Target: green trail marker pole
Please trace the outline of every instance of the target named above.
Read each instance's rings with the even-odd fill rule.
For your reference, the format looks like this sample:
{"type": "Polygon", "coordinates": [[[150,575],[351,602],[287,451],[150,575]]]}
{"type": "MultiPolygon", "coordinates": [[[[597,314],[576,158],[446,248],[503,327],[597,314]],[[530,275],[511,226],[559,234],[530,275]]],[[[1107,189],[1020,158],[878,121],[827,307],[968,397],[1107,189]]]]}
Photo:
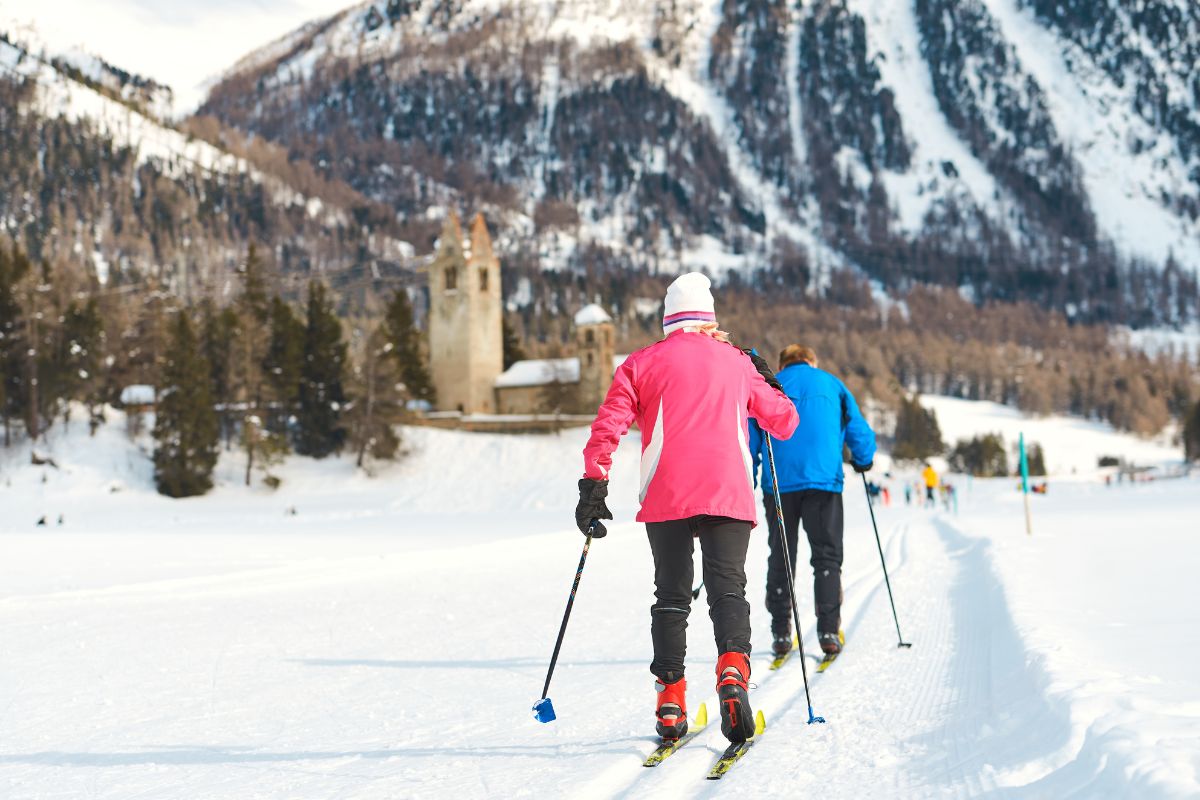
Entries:
{"type": "Polygon", "coordinates": [[[1019,436],[1019,459],[1022,489],[1024,501],[1025,518],[1027,535],[1032,536],[1031,517],[1029,499],[1028,464],[1024,436],[1022,432],[1019,436]]]}

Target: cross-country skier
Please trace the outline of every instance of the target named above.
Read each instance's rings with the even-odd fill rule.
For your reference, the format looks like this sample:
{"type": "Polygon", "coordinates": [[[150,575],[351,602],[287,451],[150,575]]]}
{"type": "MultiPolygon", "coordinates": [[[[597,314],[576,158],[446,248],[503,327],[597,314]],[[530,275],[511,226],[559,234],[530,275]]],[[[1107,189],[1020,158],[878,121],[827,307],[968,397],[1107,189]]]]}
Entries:
{"type": "Polygon", "coordinates": [[[745,598],[745,561],[755,514],[746,425],[752,416],[774,435],[786,440],[798,424],[796,412],[764,360],[730,344],[726,333],[718,330],[709,280],[700,273],[688,273],[675,280],[667,290],[663,324],[665,339],[631,355],[615,373],[611,388],[597,414],[584,453],[585,469],[575,519],[582,532],[604,537],[603,519],[613,519],[605,503],[612,457],[621,437],[635,420],[642,433],[640,510],[636,520],[645,523],[655,568],[655,601],[650,610],[654,656],[650,669],[657,678],[656,730],[665,741],[677,740],[687,732],[685,661],[686,629],[692,596],[694,539],[699,539],[708,604],[719,655],[716,668],[723,734],[735,743],[753,737],[754,719],[748,700],[750,637],[749,605],[745,598]]]}
{"type": "MultiPolygon", "coordinates": [[[[793,575],[797,558],[798,528],[802,523],[811,547],[818,640],[824,654],[840,653],[841,568],[843,561],[843,446],[849,445],[853,468],[862,474],[871,469],[875,453],[875,435],[861,414],[853,396],[838,378],[818,368],[818,358],[812,349],[794,343],[780,353],[778,380],[798,410],[800,422],[795,434],[773,448],[793,575]]],[[[773,486],[765,461],[767,457],[765,441],[759,426],[750,422],[750,439],[756,471],[762,462],[764,506],[770,530],[766,605],[772,617],[773,652],[779,657],[792,649],[792,615],[783,553],[780,546],[773,486]]]]}

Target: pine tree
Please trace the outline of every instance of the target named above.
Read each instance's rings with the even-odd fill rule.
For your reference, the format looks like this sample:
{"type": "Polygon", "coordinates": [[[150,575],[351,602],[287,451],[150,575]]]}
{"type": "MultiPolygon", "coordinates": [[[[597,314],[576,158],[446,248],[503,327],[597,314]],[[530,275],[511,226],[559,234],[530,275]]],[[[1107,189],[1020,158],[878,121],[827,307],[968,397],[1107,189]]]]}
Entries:
{"type": "Polygon", "coordinates": [[[506,370],[518,361],[525,360],[527,356],[513,327],[506,318],[502,322],[503,368],[506,370]]]}
{"type": "Polygon", "coordinates": [[[219,421],[221,433],[226,449],[230,449],[234,426],[230,407],[234,405],[234,391],[233,356],[237,334],[237,315],[231,308],[215,309],[211,300],[206,299],[202,306],[201,338],[203,351],[210,367],[210,388],[214,402],[219,410],[219,421]]]}
{"type": "Polygon", "coordinates": [[[961,440],[955,445],[948,458],[949,466],[951,471],[969,474],[978,477],[1003,477],[1008,475],[1008,461],[1003,439],[997,434],[986,434],[967,440],[961,440]]]}
{"type": "Polygon", "coordinates": [[[93,296],[81,307],[73,301],[69,304],[63,318],[59,357],[63,368],[63,389],[65,398],[81,401],[87,405],[93,435],[96,428],[102,402],[101,387],[101,372],[105,347],[105,336],[97,302],[93,296]]]}
{"type": "Polygon", "coordinates": [[[297,412],[301,374],[304,358],[305,327],[287,303],[277,296],[272,299],[269,310],[268,343],[263,365],[271,413],[266,416],[266,428],[274,434],[286,434],[288,420],[297,412]]]}
{"type": "Polygon", "coordinates": [[[1184,442],[1185,458],[1192,460],[1200,460],[1200,401],[1198,401],[1189,414],[1185,422],[1183,438],[1184,442]]]}
{"type": "Polygon", "coordinates": [[[399,377],[409,398],[434,403],[435,391],[422,351],[420,334],[415,325],[412,307],[406,291],[401,289],[396,292],[385,313],[384,332],[391,344],[391,356],[399,367],[399,377]]]}
{"type": "Polygon", "coordinates": [[[238,396],[243,433],[241,440],[246,456],[245,485],[249,486],[256,457],[276,448],[277,443],[271,442],[261,434],[264,379],[264,359],[268,342],[269,303],[265,288],[264,267],[258,256],[256,247],[252,244],[241,273],[242,290],[235,304],[237,328],[236,354],[233,363],[233,373],[238,396]]]}
{"type": "Polygon", "coordinates": [[[29,271],[30,262],[21,250],[14,244],[10,249],[0,247],[0,367],[3,379],[0,383],[0,414],[3,418],[5,446],[11,446],[12,418],[22,416],[25,387],[24,374],[22,368],[27,348],[23,343],[24,326],[24,315],[19,293],[19,286],[29,271]]]}
{"type": "Polygon", "coordinates": [[[361,468],[367,455],[378,460],[389,460],[395,457],[401,443],[394,428],[403,419],[405,394],[399,375],[400,369],[392,355],[394,348],[387,331],[381,325],[367,339],[361,361],[354,369],[354,400],[349,413],[351,444],[357,454],[356,465],[361,468]]]}
{"type": "Polygon", "coordinates": [[[893,456],[900,460],[923,460],[942,453],[945,447],[935,413],[922,407],[918,397],[903,398],[897,416],[893,456]]]}
{"type": "Polygon", "coordinates": [[[170,340],[161,382],[162,388],[153,435],[157,443],[154,458],[156,484],[159,492],[172,497],[185,497],[203,494],[212,487],[212,473],[218,458],[219,438],[217,418],[213,407],[209,381],[210,367],[200,350],[186,313],[180,310],[171,326],[170,340]]]}
{"type": "Polygon", "coordinates": [[[1040,444],[1036,443],[1029,443],[1026,454],[1028,474],[1031,476],[1043,477],[1047,475],[1044,452],[1040,444]]]}
{"type": "Polygon", "coordinates": [[[321,458],[341,449],[346,433],[340,422],[345,398],[342,382],[345,368],[346,346],[342,340],[341,324],[332,307],[323,284],[315,281],[310,283],[304,341],[304,356],[300,375],[298,426],[296,449],[301,454],[321,458]]]}

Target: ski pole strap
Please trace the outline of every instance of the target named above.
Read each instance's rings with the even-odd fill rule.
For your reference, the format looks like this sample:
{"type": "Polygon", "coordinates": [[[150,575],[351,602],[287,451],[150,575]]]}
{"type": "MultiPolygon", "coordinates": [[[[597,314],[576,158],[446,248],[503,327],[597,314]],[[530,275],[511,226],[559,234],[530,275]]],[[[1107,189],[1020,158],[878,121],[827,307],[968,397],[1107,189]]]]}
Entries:
{"type": "Polygon", "coordinates": [[[580,583],[583,570],[593,537],[590,532],[586,538],[573,583],[550,663],[542,694],[543,699],[548,696],[548,690],[560,651],[575,598],[580,583]]]}

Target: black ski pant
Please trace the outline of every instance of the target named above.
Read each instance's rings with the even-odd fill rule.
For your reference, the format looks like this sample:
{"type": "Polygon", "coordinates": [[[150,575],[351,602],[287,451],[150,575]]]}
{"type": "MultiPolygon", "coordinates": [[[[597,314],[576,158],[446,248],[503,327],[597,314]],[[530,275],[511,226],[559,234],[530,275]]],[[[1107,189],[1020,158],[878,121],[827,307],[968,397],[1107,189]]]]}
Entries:
{"type": "MultiPolygon", "coordinates": [[[[842,497],[841,493],[813,489],[781,494],[784,522],[793,575],[797,561],[798,529],[802,522],[810,545],[818,633],[835,633],[839,631],[842,596],[841,576],[844,525],[842,497]]],[[[782,635],[790,631],[792,619],[783,553],[779,540],[778,523],[773,492],[764,494],[764,504],[769,530],[769,548],[766,606],[771,615],[773,633],[782,635]]]]}
{"type": "Polygon", "coordinates": [[[722,654],[730,650],[750,654],[750,607],[745,597],[746,578],[745,564],[751,529],[749,522],[723,517],[702,515],[686,519],[646,524],[655,570],[655,602],[651,608],[651,629],[655,657],[649,670],[663,682],[672,684],[684,675],[687,621],[691,606],[694,574],[693,560],[694,540],[698,538],[701,546],[704,584],[718,652],[722,654]]]}

